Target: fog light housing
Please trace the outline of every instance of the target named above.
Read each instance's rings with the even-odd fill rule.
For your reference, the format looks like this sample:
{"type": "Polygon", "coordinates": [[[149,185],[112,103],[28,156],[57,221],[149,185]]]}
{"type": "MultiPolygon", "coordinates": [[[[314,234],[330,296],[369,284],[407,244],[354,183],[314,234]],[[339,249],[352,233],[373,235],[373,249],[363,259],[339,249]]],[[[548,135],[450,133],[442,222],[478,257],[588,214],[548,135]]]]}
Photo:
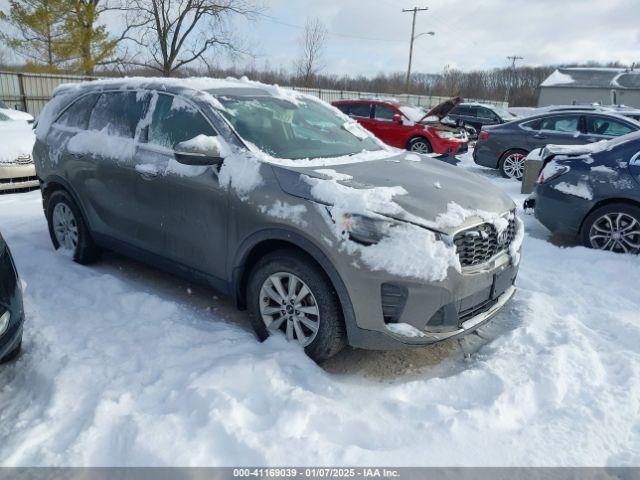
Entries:
{"type": "Polygon", "coordinates": [[[4,312],[0,317],[0,336],[1,336],[5,333],[8,328],[9,323],[11,316],[9,311],[4,312]]]}

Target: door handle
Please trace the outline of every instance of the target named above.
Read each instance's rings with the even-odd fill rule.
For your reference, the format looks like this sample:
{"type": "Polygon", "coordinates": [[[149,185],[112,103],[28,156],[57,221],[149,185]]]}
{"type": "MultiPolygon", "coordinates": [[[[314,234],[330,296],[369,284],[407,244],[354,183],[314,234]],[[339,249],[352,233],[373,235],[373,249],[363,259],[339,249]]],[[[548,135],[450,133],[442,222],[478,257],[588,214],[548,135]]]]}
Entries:
{"type": "Polygon", "coordinates": [[[539,139],[546,139],[547,137],[543,134],[542,134],[539,133],[534,135],[534,138],[539,139]]]}

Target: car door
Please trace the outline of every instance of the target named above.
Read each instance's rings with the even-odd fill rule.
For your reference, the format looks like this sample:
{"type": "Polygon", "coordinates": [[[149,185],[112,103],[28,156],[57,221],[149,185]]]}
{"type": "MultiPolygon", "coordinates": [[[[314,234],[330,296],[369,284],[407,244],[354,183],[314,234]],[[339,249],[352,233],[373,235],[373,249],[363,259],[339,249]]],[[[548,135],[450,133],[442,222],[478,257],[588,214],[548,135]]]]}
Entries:
{"type": "Polygon", "coordinates": [[[87,127],[70,138],[66,145],[66,151],[70,158],[66,165],[70,182],[80,197],[85,209],[89,211],[91,225],[96,234],[102,234],[129,243],[134,241],[138,218],[135,208],[134,195],[135,172],[134,168],[135,136],[136,128],[145,107],[145,101],[137,97],[136,91],[125,92],[102,92],[97,99],[88,119],[87,127]]]}
{"type": "Polygon", "coordinates": [[[612,117],[593,115],[585,115],[585,130],[584,134],[586,139],[589,143],[609,139],[627,134],[637,130],[632,125],[612,117]]]}
{"type": "Polygon", "coordinates": [[[222,279],[226,278],[225,265],[227,242],[228,192],[219,186],[216,167],[182,165],[175,160],[174,149],[177,144],[194,138],[199,135],[216,136],[217,132],[198,108],[189,99],[165,93],[152,92],[150,103],[153,107],[148,118],[148,125],[141,131],[136,153],[137,182],[136,187],[136,201],[142,214],[143,224],[140,233],[149,250],[174,262],[222,279]]]}
{"type": "Polygon", "coordinates": [[[387,144],[399,148],[405,148],[407,132],[414,127],[395,122],[393,118],[399,115],[404,121],[409,121],[400,111],[387,105],[379,104],[373,104],[373,118],[371,131],[380,139],[387,144]]]}
{"type": "Polygon", "coordinates": [[[527,143],[530,150],[536,148],[542,147],[548,144],[570,145],[571,144],[581,144],[586,143],[581,131],[581,114],[564,114],[546,117],[521,124],[530,128],[527,130],[527,143]]]}

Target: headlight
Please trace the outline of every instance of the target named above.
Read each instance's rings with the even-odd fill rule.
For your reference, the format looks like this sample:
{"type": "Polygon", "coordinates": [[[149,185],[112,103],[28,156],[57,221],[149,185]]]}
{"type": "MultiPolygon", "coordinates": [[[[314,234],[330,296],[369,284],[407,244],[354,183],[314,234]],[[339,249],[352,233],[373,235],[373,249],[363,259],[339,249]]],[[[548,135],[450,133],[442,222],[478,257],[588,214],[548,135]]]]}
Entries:
{"type": "Polygon", "coordinates": [[[435,132],[438,137],[444,139],[452,139],[456,138],[454,133],[449,131],[440,130],[436,130],[435,132]]]}
{"type": "Polygon", "coordinates": [[[356,214],[345,213],[342,217],[341,222],[341,226],[344,232],[348,234],[351,240],[365,245],[369,245],[377,243],[387,236],[390,230],[396,223],[380,219],[376,219],[356,214]]]}

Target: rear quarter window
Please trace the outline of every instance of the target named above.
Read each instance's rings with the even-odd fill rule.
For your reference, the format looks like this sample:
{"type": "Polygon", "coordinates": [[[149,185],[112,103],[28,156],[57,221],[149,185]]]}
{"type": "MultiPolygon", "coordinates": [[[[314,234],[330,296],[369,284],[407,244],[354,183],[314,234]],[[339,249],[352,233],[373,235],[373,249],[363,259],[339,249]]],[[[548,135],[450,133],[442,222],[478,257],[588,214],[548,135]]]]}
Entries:
{"type": "Polygon", "coordinates": [[[55,123],[57,125],[85,130],[87,129],[92,110],[100,94],[96,93],[91,93],[81,97],[72,103],[60,116],[55,123]]]}

